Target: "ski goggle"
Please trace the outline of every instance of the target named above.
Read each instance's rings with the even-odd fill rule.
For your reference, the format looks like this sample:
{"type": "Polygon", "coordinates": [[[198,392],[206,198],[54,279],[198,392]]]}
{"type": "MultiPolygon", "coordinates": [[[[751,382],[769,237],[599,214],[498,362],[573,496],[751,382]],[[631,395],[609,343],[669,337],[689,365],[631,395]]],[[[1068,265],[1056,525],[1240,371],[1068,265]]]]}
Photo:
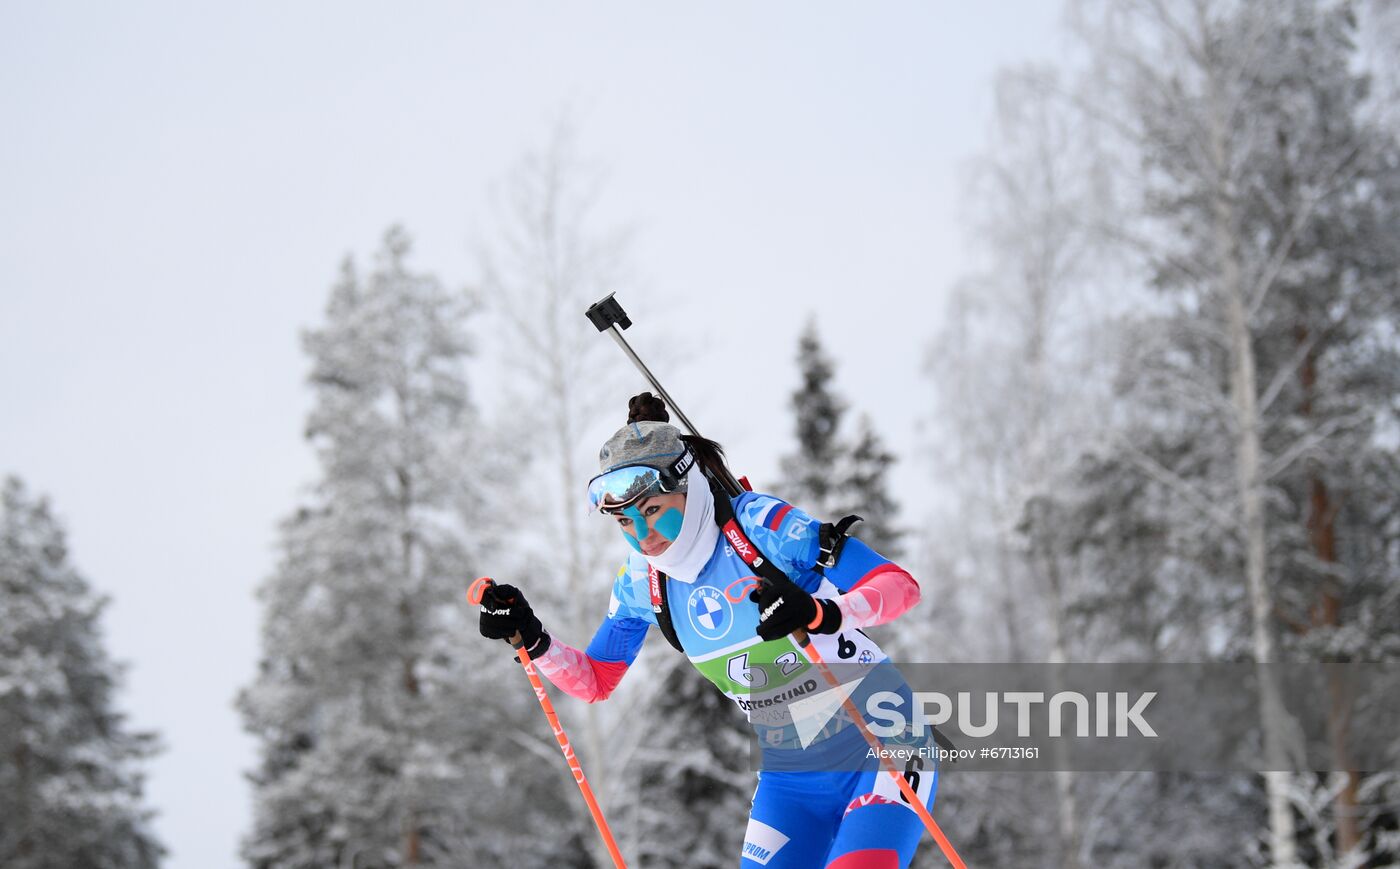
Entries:
{"type": "Polygon", "coordinates": [[[594,477],[589,484],[588,490],[590,503],[593,509],[608,512],[615,512],[651,495],[673,492],[678,489],[695,460],[693,454],[687,449],[666,468],[660,469],[645,465],[631,465],[620,467],[594,477]]]}

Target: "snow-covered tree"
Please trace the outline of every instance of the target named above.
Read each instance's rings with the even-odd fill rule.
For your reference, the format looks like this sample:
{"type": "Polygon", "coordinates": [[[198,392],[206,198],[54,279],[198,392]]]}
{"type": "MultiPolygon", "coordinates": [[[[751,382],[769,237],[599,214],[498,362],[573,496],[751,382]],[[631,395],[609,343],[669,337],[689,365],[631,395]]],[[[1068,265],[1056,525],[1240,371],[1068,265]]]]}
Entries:
{"type": "Polygon", "coordinates": [[[854,439],[837,478],[845,505],[828,518],[834,520],[851,513],[862,516],[863,521],[854,526],[853,533],[875,550],[891,558],[898,557],[902,551],[901,541],[905,533],[898,525],[899,505],[889,491],[889,472],[898,460],[885,445],[870,417],[862,413],[858,420],[854,439]]]}
{"type": "MultiPolygon", "coordinates": [[[[322,471],[308,502],[282,524],[280,565],[258,592],[265,608],[259,677],[238,698],[246,725],[261,743],[262,764],[254,774],[255,826],[244,841],[243,856],[255,867],[447,865],[493,861],[490,854],[525,853],[545,862],[558,841],[514,835],[501,823],[508,813],[529,815],[528,809],[498,806],[506,756],[516,757],[522,747],[499,732],[504,719],[516,731],[529,708],[501,708],[514,700],[533,702],[526,686],[511,695],[493,688],[513,666],[507,654],[480,661],[477,632],[462,597],[479,553],[493,532],[481,423],[470,401],[464,367],[468,346],[463,299],[432,276],[409,268],[409,238],[397,227],[387,232],[371,273],[363,277],[348,260],[330,296],[323,326],[304,335],[316,401],[305,426],[322,471]]],[[[538,811],[557,806],[559,797],[538,785],[533,756],[510,791],[534,799],[538,811]]]]}
{"type": "Polygon", "coordinates": [[[781,459],[782,480],[775,491],[811,515],[824,521],[835,521],[854,512],[865,519],[853,527],[852,533],[884,555],[898,557],[903,533],[897,526],[898,505],[888,490],[887,474],[897,459],[885,446],[869,416],[862,415],[853,440],[841,427],[848,405],[831,387],[836,368],[820,339],[814,318],[799,336],[797,359],[801,382],[791,397],[797,443],[795,450],[781,459]]]}
{"type": "Polygon", "coordinates": [[[480,294],[497,333],[492,354],[513,373],[504,390],[506,425],[523,444],[513,468],[520,505],[541,519],[519,529],[512,543],[546,573],[536,581],[564,607],[555,607],[550,625],[567,630],[593,628],[600,614],[599,593],[605,608],[611,561],[602,523],[589,523],[582,508],[587,480],[596,473],[598,443],[590,443],[586,435],[625,421],[627,397],[615,349],[583,316],[589,305],[617,287],[627,274],[627,237],[624,231],[602,226],[598,211],[604,188],[602,171],[583,157],[571,122],[559,120],[544,147],[529,150],[510,170],[495,190],[494,234],[482,241],[480,294]]]}
{"type": "MultiPolygon", "coordinates": [[[[969,623],[968,642],[1004,637],[1015,658],[1043,644],[1115,660],[1390,660],[1395,652],[1396,597],[1397,337],[1397,155],[1393,105],[1377,105],[1357,45],[1384,45],[1385,34],[1357,34],[1361,23],[1387,17],[1376,3],[1360,19],[1346,2],[1230,0],[1090,0],[1069,4],[1088,61],[1083,86],[1067,86],[1041,72],[1038,99],[1020,101],[1016,117],[1053,123],[1022,128],[976,201],[990,220],[978,233],[998,255],[986,273],[962,284],[930,362],[945,395],[934,453],[959,514],[936,521],[927,548],[958,582],[994,581],[982,595],[937,587],[949,634],[969,623]],[[1082,343],[1056,324],[1095,325],[1099,367],[1086,369],[1091,390],[1060,363],[1082,343]],[[1104,287],[1111,272],[1125,290],[1067,306],[1062,292],[1087,278],[1104,287]],[[1040,147],[1058,128],[1081,138],[1069,150],[1040,147]],[[1065,271],[1085,242],[1110,255],[1065,271]],[[1107,373],[1112,373],[1111,401],[1095,395],[1107,373]],[[1088,208],[1073,203],[1078,190],[1092,193],[1088,208]]],[[[1393,858],[1392,779],[1341,773],[1322,778],[1269,773],[1263,790],[1244,777],[1142,774],[1077,779],[1073,802],[1081,813],[1076,861],[1081,865],[1208,865],[1224,856],[1253,863],[1357,866],[1393,858]]],[[[1343,740],[1333,742],[1335,768],[1347,769],[1343,740]]],[[[1348,709],[1332,700],[1331,721],[1344,724],[1348,709]]]]}
{"type": "Polygon", "coordinates": [[[17,478],[7,477],[0,493],[0,864],[15,869],[68,869],[72,867],[111,867],[115,869],[146,869],[157,866],[164,851],[151,830],[152,811],[143,803],[143,765],[157,749],[154,734],[132,731],[114,703],[121,668],[108,657],[100,632],[100,616],[108,600],[96,593],[70,562],[65,534],[45,499],[32,497],[17,478]]]}
{"type": "MultiPolygon", "coordinates": [[[[589,305],[620,286],[628,271],[627,233],[604,225],[599,210],[605,187],[602,169],[584,157],[571,121],[560,119],[545,144],[524,154],[496,187],[494,233],[481,244],[481,294],[501,344],[493,354],[515,374],[503,389],[503,426],[515,436],[510,497],[515,509],[533,519],[514,530],[497,570],[515,570],[548,632],[581,648],[606,615],[612,580],[622,556],[616,531],[585,511],[587,482],[597,471],[597,451],[602,439],[625,421],[628,394],[615,348],[583,316],[589,305]]],[[[654,722],[665,712],[633,707],[635,686],[664,676],[675,663],[663,644],[652,643],[621,690],[608,703],[582,705],[566,699],[557,704],[561,719],[572,735],[592,785],[609,817],[627,817],[627,803],[637,798],[621,758],[634,748],[643,720],[654,722]]],[[[567,828],[583,838],[595,864],[610,862],[582,801],[576,798],[565,815],[567,828]]],[[[619,838],[627,842],[628,829],[619,827],[619,838]]]]}
{"type": "MultiPolygon", "coordinates": [[[[1380,653],[1387,639],[1366,628],[1385,601],[1382,565],[1356,556],[1385,549],[1386,527],[1344,505],[1393,501],[1395,470],[1394,448],[1384,445],[1397,393],[1396,304],[1397,150],[1393,134],[1373,120],[1367,79],[1356,70],[1356,19],[1349,3],[1292,0],[1281,2],[1203,2],[1187,8],[1119,1],[1094,14],[1102,23],[1097,48],[1108,81],[1099,93],[1120,99],[1112,113],[1119,131],[1134,139],[1147,171],[1138,227],[1113,232],[1142,255],[1166,310],[1141,322],[1124,377],[1124,401],[1139,410],[1117,451],[1178,500],[1171,524],[1195,526],[1206,578],[1241,577],[1226,613],[1246,617],[1231,649],[1262,663],[1286,657],[1356,660],[1380,653]],[[1349,535],[1365,543],[1349,565],[1338,544],[1349,535]]],[[[1265,775],[1269,814],[1269,861],[1290,866],[1301,856],[1295,826],[1297,781],[1275,771],[1265,775]]],[[[1315,855],[1324,861],[1361,858],[1357,776],[1349,773],[1336,791],[1334,854],[1315,855]]],[[[1272,682],[1262,670],[1267,748],[1283,751],[1271,709],[1272,682]]]]}
{"type": "Polygon", "coordinates": [[[848,407],[833,391],[834,364],[820,340],[815,319],[811,319],[799,337],[797,363],[801,381],[790,402],[795,418],[796,450],[781,460],[782,494],[786,499],[801,506],[809,514],[824,519],[838,518],[838,486],[832,472],[847,450],[841,439],[841,422],[848,407]]]}
{"type": "MultiPolygon", "coordinates": [[[[973,241],[982,266],[953,290],[942,331],[931,344],[926,366],[939,399],[929,424],[937,485],[950,496],[936,535],[925,543],[933,561],[930,594],[955,613],[962,609],[979,637],[968,637],[982,660],[1082,661],[1085,651],[1065,622],[1079,574],[1065,538],[1043,519],[1072,476],[1074,451],[1094,430],[1103,409],[1100,332],[1113,307],[1093,273],[1106,265],[1084,223],[1102,195],[1101,159],[1092,137],[1066,108],[1045,97],[1058,85],[1054,70],[1032,67],[1002,73],[995,88],[995,120],[985,154],[975,165],[969,197],[974,204],[973,241]]],[[[1009,805],[1051,804],[1054,824],[1037,819],[1044,831],[1021,833],[1059,867],[1082,866],[1080,795],[1073,774],[1064,771],[1026,781],[972,780],[974,807],[981,796],[1009,805]]],[[[968,836],[980,850],[971,856],[986,862],[1026,861],[1018,849],[1031,846],[987,834],[994,822],[982,816],[983,826],[968,836]]]]}
{"type": "Polygon", "coordinates": [[[753,733],[734,704],[669,647],[660,646],[652,654],[675,656],[679,664],[658,691],[656,723],[648,728],[648,737],[636,751],[630,770],[637,797],[630,820],[636,827],[635,857],[641,865],[663,869],[720,869],[736,864],[743,844],[744,823],[756,782],[750,766],[753,733]]]}

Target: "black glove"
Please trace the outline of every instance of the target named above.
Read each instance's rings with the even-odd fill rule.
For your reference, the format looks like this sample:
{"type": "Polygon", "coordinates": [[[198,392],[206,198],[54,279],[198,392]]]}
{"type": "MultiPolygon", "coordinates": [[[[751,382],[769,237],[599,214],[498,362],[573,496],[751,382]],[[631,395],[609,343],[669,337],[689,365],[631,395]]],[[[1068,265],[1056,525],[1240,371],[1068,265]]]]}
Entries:
{"type": "Polygon", "coordinates": [[[521,645],[532,658],[544,654],[548,649],[551,641],[523,594],[513,586],[492,584],[484,590],[481,600],[480,631],[483,637],[509,641],[518,632],[521,637],[521,645]]]}
{"type": "Polygon", "coordinates": [[[759,623],[755,632],[766,641],[789,635],[799,629],[806,629],[809,633],[828,634],[835,633],[840,629],[841,613],[835,602],[827,599],[816,599],[785,577],[779,581],[763,579],[749,597],[759,605],[759,623]],[[822,619],[816,628],[809,627],[821,608],[822,619]]]}

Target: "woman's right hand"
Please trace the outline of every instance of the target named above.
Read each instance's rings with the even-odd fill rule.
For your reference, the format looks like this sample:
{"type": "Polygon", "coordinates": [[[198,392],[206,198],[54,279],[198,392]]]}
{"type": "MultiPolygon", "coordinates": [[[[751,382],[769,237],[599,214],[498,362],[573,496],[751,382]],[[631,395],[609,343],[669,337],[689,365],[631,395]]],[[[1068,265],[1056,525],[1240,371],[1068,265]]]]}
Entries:
{"type": "Polygon", "coordinates": [[[542,630],[542,626],[522,592],[515,586],[492,584],[483,591],[481,599],[480,632],[486,638],[504,640],[517,647],[523,647],[532,658],[542,654],[549,648],[550,636],[542,630]]]}

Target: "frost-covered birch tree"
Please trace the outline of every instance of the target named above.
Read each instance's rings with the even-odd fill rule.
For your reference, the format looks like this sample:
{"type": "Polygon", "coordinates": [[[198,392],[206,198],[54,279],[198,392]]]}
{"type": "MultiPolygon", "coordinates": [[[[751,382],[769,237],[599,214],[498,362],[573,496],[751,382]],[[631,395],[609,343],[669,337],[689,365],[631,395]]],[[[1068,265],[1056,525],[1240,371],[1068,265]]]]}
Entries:
{"type": "MultiPolygon", "coordinates": [[[[1355,19],[1348,3],[1288,2],[1113,3],[1092,12],[1101,74],[1098,93],[1119,98],[1110,127],[1134,140],[1147,168],[1139,227],[1112,233],[1143,256],[1169,311],[1145,323],[1127,376],[1141,388],[1139,425],[1122,454],[1199,513],[1194,521],[1217,543],[1218,576],[1238,565],[1248,628],[1239,647],[1261,664],[1299,647],[1287,639],[1280,652],[1279,626],[1332,641],[1331,653],[1356,658],[1365,631],[1345,630],[1342,600],[1353,592],[1354,616],[1365,621],[1380,598],[1356,580],[1372,571],[1344,568],[1336,548],[1340,488],[1389,501],[1367,481],[1393,478],[1393,455],[1377,440],[1393,416],[1395,275],[1394,233],[1396,152],[1392,135],[1369,120],[1367,79],[1356,70],[1355,19]],[[1162,421],[1174,415],[1191,426],[1164,441],[1162,421]]],[[[1300,782],[1281,772],[1265,773],[1269,823],[1268,860],[1289,867],[1302,859],[1295,820],[1300,782]]],[[[1342,860],[1359,846],[1355,776],[1347,774],[1336,793],[1338,826],[1323,860],[1342,860]]],[[[1268,670],[1261,670],[1266,750],[1276,759],[1286,751],[1268,670]]],[[[1381,528],[1365,522],[1354,529],[1370,543],[1381,528]]]]}
{"type": "MultiPolygon", "coordinates": [[[[935,564],[933,594],[941,600],[950,576],[961,587],[952,589],[954,606],[976,606],[975,624],[996,627],[980,640],[985,660],[1077,660],[1066,621],[1078,567],[1066,539],[1053,524],[1042,521],[1072,475],[1075,449],[1095,429],[1103,412],[1102,330],[1113,307],[1088,266],[1105,266],[1084,223],[1101,195],[1100,159],[1094,141],[1067,110],[1045,96],[1056,86],[1053,70],[1028,68],[1005,73],[997,82],[995,125],[968,196],[975,214],[973,238],[983,266],[954,289],[942,331],[931,344],[926,367],[939,399],[929,425],[937,484],[949,491],[949,510],[939,520],[940,532],[925,543],[935,564]]],[[[985,843],[983,859],[998,863],[1044,860],[1062,866],[1080,866],[1081,821],[1074,776],[1063,772],[1034,779],[986,776],[968,781],[971,792],[1001,805],[1053,805],[1053,812],[1035,813],[1031,826],[1010,835],[991,835],[990,818],[972,839],[985,843]]]]}
{"type": "Polygon", "coordinates": [[[107,602],[70,563],[66,534],[45,499],[32,496],[17,478],[7,477],[0,492],[0,864],[15,869],[68,869],[72,867],[111,867],[115,869],[146,869],[157,866],[164,851],[151,830],[152,812],[143,799],[144,765],[156,750],[155,734],[133,731],[114,703],[122,669],[109,658],[101,637],[100,617],[107,602]]]}
{"type": "MultiPolygon", "coordinates": [[[[607,612],[611,584],[626,551],[614,530],[599,517],[587,515],[586,484],[597,472],[597,451],[603,439],[625,422],[627,397],[641,389],[639,381],[622,377],[627,363],[583,315],[590,304],[617,288],[628,276],[628,233],[605,226],[599,212],[605,187],[602,170],[583,156],[570,123],[561,120],[544,146],[526,153],[497,187],[495,234],[481,246],[482,294],[501,341],[495,355],[513,374],[504,391],[503,423],[513,434],[511,502],[519,515],[531,517],[508,537],[513,552],[501,552],[501,564],[524,573],[521,582],[549,632],[574,646],[584,647],[607,612]]],[[[609,702],[584,706],[566,698],[557,703],[560,716],[578,745],[591,783],[610,818],[616,818],[623,850],[659,854],[676,853],[666,831],[638,821],[651,807],[673,805],[713,759],[702,752],[685,752],[685,740],[692,732],[683,696],[670,690],[668,677],[683,658],[655,639],[609,702]],[[663,781],[651,783],[644,799],[637,780],[646,751],[640,740],[647,731],[674,737],[673,761],[696,760],[690,774],[676,766],[663,781]]],[[[567,827],[588,843],[594,864],[610,862],[581,799],[573,798],[567,827]]],[[[734,806],[715,792],[700,811],[726,812],[734,806]]],[[[706,827],[698,817],[694,829],[706,827]]]]}
{"type": "Polygon", "coordinates": [[[599,590],[606,610],[608,569],[601,524],[586,522],[584,490],[596,470],[597,445],[584,438],[612,419],[619,427],[626,418],[626,394],[615,349],[583,316],[586,307],[617,287],[627,274],[627,234],[621,230],[599,227],[598,210],[604,183],[601,169],[581,156],[571,124],[560,121],[544,147],[527,151],[496,188],[495,232],[480,245],[482,297],[498,329],[494,356],[513,374],[505,388],[506,421],[521,442],[513,470],[518,497],[543,520],[520,528],[513,542],[548,572],[539,580],[566,608],[554,614],[556,627],[593,629],[599,614],[599,590]]]}

